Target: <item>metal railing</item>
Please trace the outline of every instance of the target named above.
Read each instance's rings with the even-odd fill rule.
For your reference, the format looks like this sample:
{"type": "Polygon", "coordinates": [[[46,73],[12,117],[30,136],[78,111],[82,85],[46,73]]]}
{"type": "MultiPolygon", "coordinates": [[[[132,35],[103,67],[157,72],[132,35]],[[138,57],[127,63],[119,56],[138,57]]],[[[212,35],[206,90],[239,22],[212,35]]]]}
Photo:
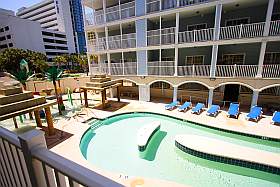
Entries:
{"type": "Polygon", "coordinates": [[[0,180],[0,186],[26,187],[47,186],[57,187],[62,186],[122,186],[122,185],[86,168],[71,161],[47,149],[44,135],[42,131],[37,130],[33,130],[18,136],[10,131],[0,127],[0,169],[1,173],[0,180]]]}
{"type": "Polygon", "coordinates": [[[279,20],[277,21],[272,21],[270,25],[269,35],[272,36],[280,35],[280,21],[279,20]]]}
{"type": "Polygon", "coordinates": [[[179,43],[188,43],[195,42],[208,41],[213,40],[214,28],[208,28],[210,29],[205,29],[189,31],[179,32],[178,35],[179,39],[179,43]]]}
{"type": "Polygon", "coordinates": [[[210,70],[211,66],[209,65],[189,65],[185,66],[178,66],[178,76],[190,76],[192,77],[196,76],[205,77],[209,77],[210,75],[210,70]]]}
{"type": "Polygon", "coordinates": [[[238,65],[234,64],[236,65],[217,65],[216,68],[216,77],[254,77],[257,75],[258,69],[258,65],[238,65]]]}
{"type": "Polygon", "coordinates": [[[117,49],[121,48],[121,35],[116,35],[114,36],[108,36],[108,41],[109,49],[117,49]]]}
{"type": "Polygon", "coordinates": [[[160,11],[160,0],[146,0],[146,13],[150,13],[160,11]]]}
{"type": "Polygon", "coordinates": [[[134,33],[131,33],[127,34],[123,34],[122,37],[122,48],[135,48],[136,46],[136,34],[134,33]]]}
{"type": "Polygon", "coordinates": [[[280,64],[269,64],[267,65],[263,65],[262,73],[262,77],[265,78],[280,78],[280,64]]]}
{"type": "Polygon", "coordinates": [[[148,75],[152,75],[165,76],[174,76],[175,70],[174,61],[155,61],[151,62],[147,62],[148,75]]]}
{"type": "Polygon", "coordinates": [[[158,45],[163,44],[161,45],[170,44],[174,44],[175,42],[175,27],[169,27],[171,28],[166,28],[154,30],[147,31],[147,42],[148,46],[158,45]]]}

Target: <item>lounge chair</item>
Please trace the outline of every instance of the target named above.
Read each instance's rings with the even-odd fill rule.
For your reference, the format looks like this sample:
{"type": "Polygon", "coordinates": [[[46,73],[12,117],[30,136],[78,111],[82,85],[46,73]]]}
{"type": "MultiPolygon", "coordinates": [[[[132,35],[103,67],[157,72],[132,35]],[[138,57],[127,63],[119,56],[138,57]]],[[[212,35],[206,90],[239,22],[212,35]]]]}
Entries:
{"type": "Polygon", "coordinates": [[[172,110],[177,107],[177,105],[180,103],[177,101],[173,101],[173,102],[165,106],[165,109],[168,110],[172,110]]]}
{"type": "Polygon", "coordinates": [[[218,105],[213,105],[208,109],[207,114],[208,116],[212,116],[216,117],[217,116],[220,109],[220,106],[218,105]]]}
{"type": "Polygon", "coordinates": [[[280,124],[280,112],[279,111],[275,111],[272,118],[272,124],[280,124]]]}
{"type": "Polygon", "coordinates": [[[191,108],[192,104],[191,102],[186,102],[178,108],[178,111],[183,112],[184,112],[190,108],[191,108]]]}
{"type": "Polygon", "coordinates": [[[197,104],[192,110],[193,115],[195,113],[196,114],[200,114],[205,106],[203,103],[197,103],[197,104]]]}
{"type": "Polygon", "coordinates": [[[262,107],[254,106],[253,106],[250,111],[250,112],[246,117],[247,120],[251,120],[249,119],[253,120],[258,121],[260,118],[262,114],[262,107]]]}
{"type": "Polygon", "coordinates": [[[238,118],[239,112],[239,104],[237,103],[231,103],[228,111],[228,115],[226,116],[231,117],[233,117],[238,118]]]}

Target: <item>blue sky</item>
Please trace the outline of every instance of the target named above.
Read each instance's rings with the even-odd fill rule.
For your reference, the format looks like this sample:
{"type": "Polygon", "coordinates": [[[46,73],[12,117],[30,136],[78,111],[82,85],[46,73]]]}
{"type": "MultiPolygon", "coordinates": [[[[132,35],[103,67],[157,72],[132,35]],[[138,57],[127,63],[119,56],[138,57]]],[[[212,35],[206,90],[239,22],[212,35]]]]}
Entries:
{"type": "Polygon", "coordinates": [[[39,2],[44,1],[42,0],[0,0],[0,8],[2,8],[12,10],[16,12],[17,10],[18,9],[24,6],[26,6],[27,7],[39,2]]]}

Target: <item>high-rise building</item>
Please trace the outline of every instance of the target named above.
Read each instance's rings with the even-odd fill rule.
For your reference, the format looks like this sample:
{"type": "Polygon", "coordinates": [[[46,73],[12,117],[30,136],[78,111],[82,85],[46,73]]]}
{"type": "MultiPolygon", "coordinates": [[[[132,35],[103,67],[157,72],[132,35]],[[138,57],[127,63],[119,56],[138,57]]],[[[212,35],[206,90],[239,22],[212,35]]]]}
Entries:
{"type": "MultiPolygon", "coordinates": [[[[29,7],[23,7],[19,9],[16,15],[21,18],[39,22],[42,28],[49,32],[56,31],[63,32],[66,36],[68,51],[70,53],[80,53],[85,52],[85,43],[83,27],[82,9],[80,0],[46,0],[29,7]]],[[[52,53],[51,54],[57,55],[59,54],[52,53]]],[[[46,55],[49,55],[48,51],[46,55]]]]}
{"type": "MultiPolygon", "coordinates": [[[[139,96],[139,100],[148,101],[160,98],[167,100],[188,100],[204,102],[209,104],[215,103],[226,105],[231,102],[241,102],[242,107],[249,107],[250,105],[261,104],[276,108],[268,103],[280,95],[280,5],[279,0],[190,0],[83,0],[83,6],[93,11],[85,13],[85,26],[88,54],[98,55],[98,64],[89,63],[92,73],[107,73],[111,78],[130,82],[131,87],[125,87],[126,92],[134,92],[139,96]]],[[[273,105],[279,106],[280,100],[275,99],[273,105]]]]}

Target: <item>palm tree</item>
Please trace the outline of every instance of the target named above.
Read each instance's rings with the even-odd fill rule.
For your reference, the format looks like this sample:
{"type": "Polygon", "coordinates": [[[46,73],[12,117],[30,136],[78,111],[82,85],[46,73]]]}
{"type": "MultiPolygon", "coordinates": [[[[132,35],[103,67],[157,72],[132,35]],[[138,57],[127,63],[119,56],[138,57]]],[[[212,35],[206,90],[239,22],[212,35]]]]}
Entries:
{"type": "Polygon", "coordinates": [[[53,66],[54,67],[51,67],[47,70],[46,75],[47,80],[53,83],[54,88],[57,101],[58,105],[59,115],[62,115],[62,108],[64,107],[62,98],[59,98],[58,93],[56,82],[57,81],[61,78],[63,71],[60,69],[53,66]]]}
{"type": "Polygon", "coordinates": [[[22,84],[24,90],[26,90],[26,83],[29,79],[33,77],[34,76],[30,73],[32,72],[27,72],[26,69],[22,69],[17,72],[11,72],[11,75],[12,73],[14,79],[18,81],[22,84]]]}

